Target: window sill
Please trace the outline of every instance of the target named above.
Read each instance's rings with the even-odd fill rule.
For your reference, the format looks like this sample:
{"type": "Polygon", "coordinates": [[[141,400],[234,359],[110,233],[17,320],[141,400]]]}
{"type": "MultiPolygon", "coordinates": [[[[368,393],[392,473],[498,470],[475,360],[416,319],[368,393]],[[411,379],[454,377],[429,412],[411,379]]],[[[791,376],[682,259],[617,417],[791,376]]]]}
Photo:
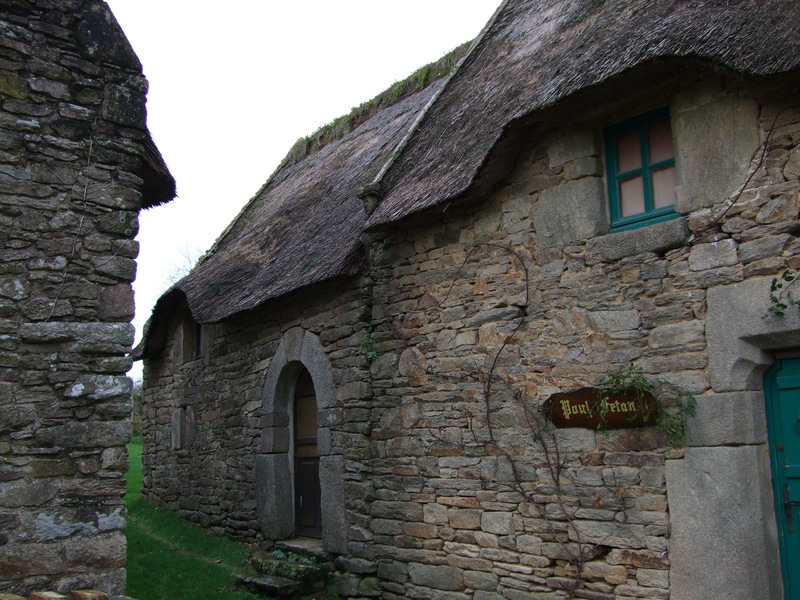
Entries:
{"type": "Polygon", "coordinates": [[[662,253],[681,246],[685,243],[690,234],[685,216],[627,230],[615,232],[589,240],[589,248],[600,253],[607,260],[614,260],[646,252],[662,253]]]}

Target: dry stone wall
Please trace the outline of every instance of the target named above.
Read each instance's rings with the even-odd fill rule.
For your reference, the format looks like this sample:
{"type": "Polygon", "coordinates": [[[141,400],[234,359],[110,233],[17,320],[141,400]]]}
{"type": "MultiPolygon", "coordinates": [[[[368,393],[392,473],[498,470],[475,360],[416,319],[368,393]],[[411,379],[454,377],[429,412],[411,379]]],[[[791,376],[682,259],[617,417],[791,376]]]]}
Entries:
{"type": "Polygon", "coordinates": [[[708,453],[689,454],[695,447],[720,448],[726,457],[751,448],[763,453],[766,440],[756,430],[758,392],[740,397],[715,384],[708,357],[707,295],[738,282],[766,282],[786,269],[800,269],[800,112],[796,86],[745,82],[686,71],[687,80],[665,84],[658,101],[643,94],[609,109],[599,103],[580,118],[534,127],[504,183],[472,205],[457,206],[364,238],[369,260],[363,279],[316,286],[207,328],[207,352],[185,363],[180,318],[173,322],[164,352],[145,363],[145,496],[221,534],[269,543],[259,531],[257,487],[269,482],[255,482],[256,454],[281,451],[283,430],[264,411],[268,373],[280,346],[297,327],[317,336],[334,371],[335,402],[318,420],[329,428],[331,453],[343,459],[346,550],[336,560],[343,595],[354,598],[462,600],[553,600],[573,595],[592,600],[668,598],[674,572],[668,475],[685,473],[708,453]],[[678,193],[679,218],[633,231],[608,235],[600,123],[613,123],[661,103],[669,103],[683,181],[678,193]],[[697,396],[699,421],[690,424],[689,450],[669,450],[666,435],[652,427],[603,433],[585,428],[551,430],[537,408],[553,393],[597,384],[602,377],[633,364],[651,377],[697,396]],[[699,168],[720,185],[695,186],[699,168]],[[712,415],[734,399],[737,410],[726,410],[724,424],[712,415]],[[713,157],[729,145],[735,148],[723,161],[713,157]],[[702,134],[711,122],[719,129],[702,134]]]}
{"type": "MultiPolygon", "coordinates": [[[[578,597],[601,600],[670,597],[670,515],[665,476],[665,462],[681,463],[683,451],[668,451],[665,435],[652,428],[601,433],[588,429],[547,430],[537,406],[552,393],[597,384],[602,375],[635,364],[648,374],[697,395],[702,418],[709,419],[703,395],[719,407],[709,376],[705,326],[707,290],[752,278],[768,278],[800,265],[798,158],[800,154],[800,114],[797,96],[775,88],[752,95],[708,84],[678,90],[671,101],[675,112],[726,110],[729,105],[747,106],[752,119],[737,139],[749,139],[750,170],[734,165],[741,177],[719,197],[697,194],[691,211],[682,219],[623,234],[599,235],[607,226],[604,214],[573,214],[569,203],[583,196],[590,207],[604,188],[598,130],[544,136],[521,155],[507,183],[474,210],[445,212],[439,225],[426,224],[387,234],[375,256],[374,316],[377,359],[373,363],[372,460],[374,497],[370,505],[369,542],[353,551],[371,564],[382,598],[563,599],[579,579],[578,597]]],[[[755,443],[748,439],[709,440],[707,423],[692,426],[701,445],[755,443]]],[[[711,155],[684,157],[683,169],[716,168],[711,155]]],[[[745,411],[729,418],[741,421],[741,431],[753,415],[745,411]]]]}
{"type": "MultiPolygon", "coordinates": [[[[250,312],[219,323],[203,326],[208,350],[195,360],[176,361],[176,350],[182,347],[181,331],[178,320],[172,323],[164,351],[159,360],[145,362],[143,412],[144,471],[145,475],[143,494],[152,503],[178,512],[183,517],[223,534],[252,541],[263,539],[258,521],[254,462],[262,447],[262,409],[265,381],[272,360],[284,334],[297,326],[319,337],[327,352],[335,378],[336,409],[327,415],[325,423],[330,433],[330,455],[344,457],[345,479],[354,481],[345,498],[336,498],[337,504],[347,503],[348,509],[368,515],[368,509],[360,504],[364,486],[370,485],[364,471],[369,430],[368,410],[363,406],[370,393],[367,360],[360,346],[368,339],[362,293],[356,280],[321,285],[271,304],[268,310],[250,312]]],[[[284,518],[291,522],[293,507],[286,505],[284,518]]]]}
{"type": "Polygon", "coordinates": [[[0,592],[28,593],[37,590],[101,589],[114,594],[124,592],[126,552],[123,474],[128,466],[125,444],[130,438],[130,352],[134,331],[130,323],[134,310],[131,283],[136,273],[138,213],[141,199],[146,82],[140,65],[104,3],[78,0],[42,1],[4,3],[0,19],[0,325],[0,592]]]}

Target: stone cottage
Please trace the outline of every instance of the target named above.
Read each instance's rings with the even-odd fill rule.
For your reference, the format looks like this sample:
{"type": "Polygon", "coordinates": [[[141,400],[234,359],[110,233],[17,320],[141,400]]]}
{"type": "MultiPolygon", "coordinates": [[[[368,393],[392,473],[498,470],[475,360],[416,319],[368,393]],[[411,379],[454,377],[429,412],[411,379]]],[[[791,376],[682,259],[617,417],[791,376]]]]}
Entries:
{"type": "Polygon", "coordinates": [[[140,64],[106,4],[97,0],[0,0],[0,396],[0,593],[95,588],[115,594],[124,592],[126,552],[124,495],[131,408],[130,354],[133,338],[134,299],[131,285],[136,273],[138,213],[174,198],[176,186],[145,126],[146,81],[140,64]]]}
{"type": "MultiPolygon", "coordinates": [[[[143,345],[146,497],[218,533],[268,544],[298,536],[317,536],[336,559],[343,594],[349,597],[509,600],[569,598],[766,599],[798,595],[797,405],[800,382],[800,312],[789,300],[800,263],[800,3],[783,1],[506,0],[449,75],[438,80],[423,69],[389,106],[374,101],[365,113],[302,143],[228,227],[195,270],[158,301],[143,345]],[[653,388],[660,406],[658,426],[613,429],[595,426],[555,428],[547,400],[555,394],[589,387],[610,390],[613,381],[653,388]]],[[[604,412],[623,411],[609,399],[604,412]]]]}

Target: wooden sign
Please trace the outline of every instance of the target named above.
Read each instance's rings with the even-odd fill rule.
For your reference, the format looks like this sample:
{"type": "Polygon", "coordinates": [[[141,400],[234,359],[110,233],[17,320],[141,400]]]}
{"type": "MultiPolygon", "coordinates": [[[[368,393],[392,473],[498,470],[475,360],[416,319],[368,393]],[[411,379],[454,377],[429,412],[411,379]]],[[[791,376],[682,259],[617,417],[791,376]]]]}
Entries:
{"type": "Polygon", "coordinates": [[[602,397],[603,392],[597,388],[586,387],[571,391],[558,393],[549,397],[543,404],[544,413],[556,427],[580,427],[596,429],[611,429],[631,427],[640,427],[655,424],[657,413],[657,403],[651,391],[629,388],[612,394],[605,392],[606,398],[602,397]]]}

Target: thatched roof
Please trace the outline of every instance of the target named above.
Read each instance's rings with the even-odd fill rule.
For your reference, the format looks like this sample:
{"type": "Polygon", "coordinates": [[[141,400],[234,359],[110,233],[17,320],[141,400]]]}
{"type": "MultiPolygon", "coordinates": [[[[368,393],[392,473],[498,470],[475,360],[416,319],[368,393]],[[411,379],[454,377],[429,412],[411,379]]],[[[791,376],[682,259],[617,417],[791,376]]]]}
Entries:
{"type": "Polygon", "coordinates": [[[467,45],[462,45],[435,62],[425,66],[369,101],[295,144],[276,171],[225,230],[195,268],[160,297],[146,326],[142,341],[132,354],[134,360],[156,355],[164,343],[170,315],[187,303],[194,318],[201,323],[216,322],[302,288],[340,276],[353,275],[360,271],[364,259],[361,240],[366,220],[364,205],[357,193],[372,181],[440,87],[443,79],[467,52],[467,45]]]}
{"type": "Polygon", "coordinates": [[[351,132],[300,158],[289,157],[223,234],[209,253],[191,273],[175,285],[186,294],[192,315],[200,322],[215,322],[300,288],[338,276],[358,273],[364,258],[360,240],[365,221],[363,202],[357,197],[357,190],[372,179],[439,85],[434,84],[377,112],[351,132]]]}
{"type": "Polygon", "coordinates": [[[748,75],[768,75],[800,68],[800,2],[788,0],[506,0],[459,68],[422,119],[405,146],[377,184],[384,198],[368,222],[368,227],[383,226],[467,193],[474,185],[490,186],[488,178],[501,176],[489,164],[492,152],[514,123],[551,106],[570,95],[600,83],[640,65],[675,58],[691,59],[748,75]]]}
{"type": "Polygon", "coordinates": [[[198,266],[160,299],[154,309],[151,326],[134,357],[156,353],[169,312],[185,299],[198,322],[215,322],[310,285],[360,271],[363,260],[360,238],[365,229],[385,226],[445,202],[486,188],[503,175],[499,158],[517,123],[529,120],[568,97],[634,69],[668,59],[688,59],[750,75],[769,75],[799,68],[800,2],[793,0],[506,0],[446,81],[427,86],[428,80],[446,74],[459,55],[447,59],[442,68],[420,70],[400,86],[387,91],[380,101],[367,103],[356,113],[296,145],[273,176],[242,211],[198,266]],[[368,221],[358,194],[365,188],[383,197],[368,221]]]}
{"type": "Polygon", "coordinates": [[[142,208],[146,209],[169,202],[176,197],[176,183],[168,168],[149,131],[148,131],[143,145],[144,149],[142,165],[140,175],[144,182],[142,188],[142,208]]]}

